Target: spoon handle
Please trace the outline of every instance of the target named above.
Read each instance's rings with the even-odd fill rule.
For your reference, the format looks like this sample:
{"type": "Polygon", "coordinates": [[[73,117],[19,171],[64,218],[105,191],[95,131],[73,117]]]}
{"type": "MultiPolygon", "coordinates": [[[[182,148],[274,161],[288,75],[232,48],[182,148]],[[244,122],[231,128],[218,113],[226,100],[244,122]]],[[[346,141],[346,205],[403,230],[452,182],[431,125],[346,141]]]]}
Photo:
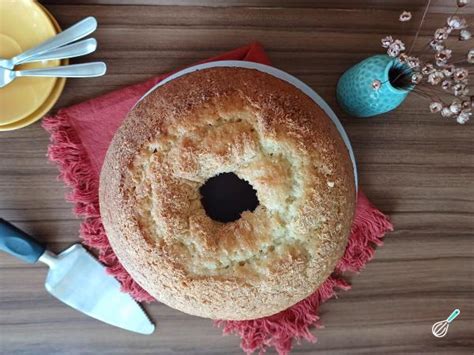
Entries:
{"type": "Polygon", "coordinates": [[[14,65],[16,65],[28,61],[29,59],[45,52],[70,43],[86,36],[93,32],[97,27],[97,20],[93,17],[87,17],[79,22],[53,37],[37,46],[18,55],[12,58],[14,65]]]}
{"type": "Polygon", "coordinates": [[[450,323],[460,314],[460,310],[459,309],[455,309],[447,319],[447,322],[450,323]]]}
{"type": "Polygon", "coordinates": [[[77,57],[89,54],[95,51],[97,47],[97,42],[93,37],[88,39],[84,40],[74,43],[60,47],[33,57],[22,63],[27,63],[48,60],[54,60],[70,58],[77,57]]]}
{"type": "Polygon", "coordinates": [[[105,63],[101,62],[92,62],[90,63],[78,64],[65,66],[61,66],[49,68],[34,69],[28,70],[23,70],[14,72],[17,77],[29,76],[52,77],[74,77],[78,78],[81,77],[95,77],[104,75],[106,71],[106,67],[105,63]]]}

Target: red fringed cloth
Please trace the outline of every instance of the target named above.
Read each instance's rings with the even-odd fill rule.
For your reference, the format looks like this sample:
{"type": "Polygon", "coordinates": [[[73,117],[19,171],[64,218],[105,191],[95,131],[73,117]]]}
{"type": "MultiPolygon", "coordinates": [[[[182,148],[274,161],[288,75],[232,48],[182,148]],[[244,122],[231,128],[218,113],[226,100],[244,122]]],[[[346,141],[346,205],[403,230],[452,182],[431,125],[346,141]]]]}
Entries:
{"type": "MultiPolygon", "coordinates": [[[[56,164],[61,172],[59,176],[71,189],[66,198],[73,203],[76,214],[83,219],[80,232],[84,244],[97,252],[100,260],[107,266],[107,270],[121,282],[123,291],[131,294],[136,300],[150,302],[155,300],[132,279],[116,257],[109,243],[101,221],[98,198],[98,184],[100,170],[109,144],[115,132],[132,106],[152,87],[172,73],[168,73],[153,78],[145,82],[130,86],[61,110],[57,114],[44,118],[43,127],[51,134],[51,142],[48,149],[48,158],[56,164]]],[[[381,246],[384,234],[393,228],[387,217],[373,206],[361,191],[358,192],[356,213],[347,247],[343,257],[339,262],[334,272],[317,291],[304,300],[284,311],[268,317],[247,321],[236,321],[216,320],[214,324],[224,329],[224,334],[235,333],[241,337],[241,347],[246,353],[263,352],[269,347],[273,347],[281,354],[289,354],[294,340],[305,339],[313,343],[317,339],[310,331],[311,327],[321,327],[318,311],[319,305],[336,295],[336,290],[349,290],[350,286],[341,275],[346,271],[359,272],[374,255],[374,245],[381,246]]],[[[209,59],[203,62],[222,60],[245,60],[269,65],[270,61],[260,44],[254,43],[209,59]]]]}

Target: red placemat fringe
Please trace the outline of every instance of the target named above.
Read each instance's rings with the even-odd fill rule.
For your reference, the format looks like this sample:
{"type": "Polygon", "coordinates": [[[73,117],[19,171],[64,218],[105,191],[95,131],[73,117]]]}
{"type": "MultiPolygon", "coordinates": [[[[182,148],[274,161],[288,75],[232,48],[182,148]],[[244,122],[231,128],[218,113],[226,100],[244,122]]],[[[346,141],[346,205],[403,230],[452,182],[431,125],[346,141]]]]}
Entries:
{"type": "Polygon", "coordinates": [[[43,121],[42,125],[51,135],[51,140],[53,143],[48,146],[48,158],[58,165],[60,173],[59,178],[68,186],[73,189],[65,196],[68,201],[74,203],[74,210],[77,215],[87,217],[98,216],[98,208],[97,193],[98,183],[95,175],[92,169],[87,152],[85,151],[75,130],[71,125],[67,114],[63,111],[59,111],[54,117],[46,117],[43,121]]]}
{"type": "Polygon", "coordinates": [[[336,296],[336,290],[340,289],[345,291],[350,289],[348,282],[338,275],[344,271],[359,272],[375,254],[374,246],[382,244],[382,238],[387,231],[392,231],[393,227],[388,218],[371,204],[360,190],[357,197],[357,205],[350,237],[343,257],[336,266],[335,273],[331,276],[310,296],[286,310],[274,315],[255,320],[245,321],[231,321],[221,320],[215,321],[215,325],[223,329],[224,334],[237,334],[242,338],[241,345],[242,349],[248,354],[258,351],[261,355],[269,347],[274,347],[280,355],[285,355],[289,353],[292,347],[293,338],[298,342],[302,339],[315,343],[317,339],[310,331],[310,327],[322,328],[318,314],[320,305],[331,298],[336,296]]]}
{"type": "Polygon", "coordinates": [[[351,288],[344,279],[331,276],[310,296],[286,310],[271,316],[254,320],[244,321],[233,321],[219,320],[214,322],[215,325],[223,329],[224,334],[235,334],[241,337],[241,348],[248,354],[258,351],[260,355],[265,352],[268,347],[274,347],[277,352],[281,355],[285,355],[289,353],[292,347],[293,339],[299,343],[301,339],[314,343],[318,340],[315,335],[311,333],[310,328],[314,327],[317,329],[322,327],[318,313],[319,306],[327,300],[335,296],[335,289],[347,290],[351,288]]]}
{"type": "Polygon", "coordinates": [[[374,257],[375,251],[374,247],[383,245],[382,239],[386,233],[393,230],[393,226],[388,217],[376,208],[367,198],[363,192],[359,190],[357,198],[356,211],[352,225],[350,237],[343,257],[338,263],[335,271],[340,273],[345,271],[358,272],[374,257]]]}
{"type": "Polygon", "coordinates": [[[80,235],[85,245],[97,251],[99,260],[107,267],[107,272],[117,278],[122,286],[122,290],[128,293],[137,300],[149,302],[155,299],[135,282],[119,262],[110,245],[101,221],[98,198],[98,179],[90,164],[89,158],[66,113],[61,110],[55,116],[45,117],[42,124],[43,128],[51,134],[51,142],[48,148],[48,159],[58,165],[60,172],[59,179],[63,180],[66,185],[72,189],[66,195],[66,199],[74,204],[74,210],[77,215],[84,218],[80,228],[80,235]]]}

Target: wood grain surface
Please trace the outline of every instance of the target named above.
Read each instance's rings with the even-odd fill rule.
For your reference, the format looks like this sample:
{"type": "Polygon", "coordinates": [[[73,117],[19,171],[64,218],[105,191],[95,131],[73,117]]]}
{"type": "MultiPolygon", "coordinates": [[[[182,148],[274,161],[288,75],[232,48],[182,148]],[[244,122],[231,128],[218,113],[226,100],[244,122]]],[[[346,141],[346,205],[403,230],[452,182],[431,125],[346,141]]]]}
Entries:
{"type": "MultiPolygon", "coordinates": [[[[395,111],[373,119],[353,119],[339,110],[335,101],[335,86],[338,78],[349,66],[374,53],[380,53],[379,39],[386,34],[405,36],[415,33],[415,23],[403,27],[397,21],[399,12],[407,7],[419,18],[424,4],[422,0],[289,1],[277,0],[201,0],[76,0],[72,1],[48,0],[43,2],[64,28],[88,15],[98,17],[99,28],[95,35],[99,42],[98,52],[79,61],[105,60],[110,68],[103,78],[69,81],[55,109],[72,104],[256,40],[263,43],[275,66],[295,75],[315,89],[338,113],[353,143],[360,171],[361,188],[380,209],[391,216],[396,231],[387,235],[384,247],[378,250],[375,258],[360,275],[352,278],[353,289],[321,306],[321,313],[325,328],[317,331],[319,343],[295,345],[294,353],[351,354],[421,354],[473,354],[474,348],[474,193],[473,122],[461,126],[427,113],[428,102],[413,94],[395,111]],[[431,333],[431,324],[448,316],[456,306],[462,313],[450,327],[447,337],[437,340],[431,333]]],[[[105,325],[63,305],[47,294],[43,287],[46,268],[41,265],[26,265],[5,254],[0,254],[0,354],[242,354],[237,336],[222,337],[209,320],[189,316],[157,303],[145,307],[159,328],[153,336],[140,336],[105,325]]],[[[64,198],[66,189],[56,178],[58,171],[45,158],[49,135],[37,124],[17,131],[0,133],[0,215],[46,242],[56,253],[78,240],[79,221],[64,198]]],[[[417,47],[422,47],[429,35],[454,8],[455,0],[434,0],[432,10],[417,47]]],[[[465,11],[471,24],[474,19],[473,5],[465,11]]]]}

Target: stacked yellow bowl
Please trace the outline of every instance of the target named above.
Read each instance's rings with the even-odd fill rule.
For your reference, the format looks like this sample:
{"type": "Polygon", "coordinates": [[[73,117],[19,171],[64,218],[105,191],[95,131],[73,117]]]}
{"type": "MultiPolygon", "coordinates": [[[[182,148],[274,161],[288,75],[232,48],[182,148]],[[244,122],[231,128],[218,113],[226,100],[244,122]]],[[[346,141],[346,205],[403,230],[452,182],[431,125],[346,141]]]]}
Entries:
{"type": "MultiPolygon", "coordinates": [[[[45,115],[55,104],[64,88],[65,78],[37,77],[21,77],[4,87],[0,89],[0,131],[8,131],[18,129],[34,123],[45,115]]],[[[39,44],[61,31],[60,27],[52,15],[36,1],[30,0],[0,0],[0,58],[10,58],[39,44]]],[[[19,65],[16,69],[24,69],[50,67],[67,64],[68,60],[60,60],[44,61],[19,65]]]]}

